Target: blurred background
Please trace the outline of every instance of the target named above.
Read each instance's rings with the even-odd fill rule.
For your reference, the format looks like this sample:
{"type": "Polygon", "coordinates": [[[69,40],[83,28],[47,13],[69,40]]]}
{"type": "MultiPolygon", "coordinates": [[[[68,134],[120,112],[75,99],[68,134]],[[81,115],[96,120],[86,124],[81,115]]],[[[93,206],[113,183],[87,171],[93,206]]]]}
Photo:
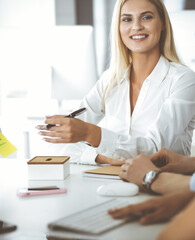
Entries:
{"type": "MultiPolygon", "coordinates": [[[[77,107],[84,95],[88,92],[108,66],[110,57],[109,52],[110,48],[109,41],[110,26],[114,5],[117,0],[0,0],[0,116],[0,127],[2,131],[6,136],[19,150],[10,157],[25,158],[29,158],[39,155],[45,155],[49,146],[41,138],[37,133],[35,126],[43,122],[45,115],[57,114],[58,113],[64,114],[68,113],[77,107]]],[[[176,44],[178,52],[183,62],[188,66],[195,71],[195,30],[194,26],[195,18],[195,0],[164,0],[172,21],[176,44]]],[[[193,137],[193,147],[195,144],[195,137],[193,137]]],[[[195,155],[194,146],[191,153],[195,155]]]]}

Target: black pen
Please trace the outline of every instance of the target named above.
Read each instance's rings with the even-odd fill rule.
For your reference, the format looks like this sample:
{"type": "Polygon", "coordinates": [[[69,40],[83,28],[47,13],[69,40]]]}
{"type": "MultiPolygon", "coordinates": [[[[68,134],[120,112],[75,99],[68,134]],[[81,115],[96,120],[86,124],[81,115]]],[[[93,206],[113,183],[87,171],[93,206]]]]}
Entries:
{"type": "MultiPolygon", "coordinates": [[[[73,118],[83,113],[87,110],[86,108],[82,108],[80,109],[79,109],[69,114],[64,116],[66,118],[73,118]]],[[[45,126],[42,128],[42,130],[49,129],[52,127],[56,126],[57,125],[49,124],[45,126]]]]}
{"type": "Polygon", "coordinates": [[[27,190],[32,191],[36,191],[49,190],[60,189],[56,186],[47,186],[45,187],[31,187],[27,188],[27,190]]]}

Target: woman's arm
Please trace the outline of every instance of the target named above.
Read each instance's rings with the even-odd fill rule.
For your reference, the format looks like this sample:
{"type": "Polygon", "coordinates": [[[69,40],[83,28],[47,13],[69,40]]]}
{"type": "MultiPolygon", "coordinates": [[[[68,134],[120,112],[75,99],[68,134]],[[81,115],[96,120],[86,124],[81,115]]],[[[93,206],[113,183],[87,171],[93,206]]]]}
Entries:
{"type": "MultiPolygon", "coordinates": [[[[60,125],[49,129],[51,131],[42,131],[43,124],[36,127],[40,130],[39,134],[43,136],[46,142],[55,143],[75,143],[73,144],[60,144],[60,152],[66,154],[68,153],[77,158],[79,163],[95,164],[97,159],[99,163],[106,163],[120,165],[123,163],[113,159],[102,155],[97,153],[102,152],[100,151],[97,152],[96,148],[99,144],[101,139],[101,128],[96,125],[104,118],[104,112],[102,109],[102,103],[103,93],[108,80],[107,73],[106,71],[100,79],[88,94],[85,96],[80,105],[80,107],[86,107],[87,111],[76,118],[73,119],[69,118],[64,118],[64,115],[58,115],[50,116],[46,117],[46,124],[56,124],[60,125]],[[86,144],[81,142],[88,142],[91,146],[86,144]]],[[[55,147],[52,147],[52,151],[55,151],[55,147]]]]}

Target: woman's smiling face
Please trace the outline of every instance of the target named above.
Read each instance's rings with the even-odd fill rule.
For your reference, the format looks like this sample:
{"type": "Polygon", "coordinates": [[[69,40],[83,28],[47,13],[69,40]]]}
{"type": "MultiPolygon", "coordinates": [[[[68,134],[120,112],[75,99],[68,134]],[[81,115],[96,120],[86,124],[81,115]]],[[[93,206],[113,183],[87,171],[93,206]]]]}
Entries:
{"type": "Polygon", "coordinates": [[[160,51],[159,48],[159,43],[161,35],[161,31],[163,30],[163,25],[157,10],[155,6],[147,0],[127,0],[124,4],[121,9],[120,22],[120,32],[121,38],[126,47],[133,53],[131,54],[138,53],[148,53],[156,51],[160,51]]]}

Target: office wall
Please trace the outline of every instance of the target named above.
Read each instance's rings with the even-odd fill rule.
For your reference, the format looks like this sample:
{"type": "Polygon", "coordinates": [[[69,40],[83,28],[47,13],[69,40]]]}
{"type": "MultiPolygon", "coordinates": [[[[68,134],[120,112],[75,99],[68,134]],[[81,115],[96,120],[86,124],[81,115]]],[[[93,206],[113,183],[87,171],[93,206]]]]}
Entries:
{"type": "Polygon", "coordinates": [[[92,25],[94,28],[95,45],[98,77],[100,76],[104,70],[108,67],[109,61],[109,41],[110,27],[113,9],[115,4],[116,0],[55,0],[56,10],[56,25],[72,25],[76,24],[81,25],[92,25]]]}
{"type": "Polygon", "coordinates": [[[185,1],[186,0],[164,0],[164,2],[169,12],[170,11],[178,11],[184,9],[185,1]]]}
{"type": "Polygon", "coordinates": [[[195,1],[193,0],[185,0],[184,8],[187,9],[195,9],[195,1]]]}
{"type": "Polygon", "coordinates": [[[55,11],[56,25],[75,25],[76,23],[76,9],[75,0],[55,0],[55,11]]]}
{"type": "Polygon", "coordinates": [[[76,0],[76,24],[81,25],[92,25],[93,27],[93,1],[91,0],[76,0]]]}
{"type": "Polygon", "coordinates": [[[108,67],[110,58],[110,44],[109,40],[110,36],[110,28],[113,10],[116,1],[114,0],[106,0],[108,1],[102,0],[93,0],[93,19],[94,25],[95,43],[96,49],[97,63],[97,67],[98,75],[100,76],[104,70],[108,67]]]}
{"type": "Polygon", "coordinates": [[[195,9],[195,1],[193,0],[163,0],[163,1],[165,4],[169,12],[170,11],[174,11],[172,12],[179,11],[185,9],[195,9]]]}
{"type": "Polygon", "coordinates": [[[51,26],[55,24],[55,4],[54,0],[4,0],[0,0],[0,26],[51,26]]]}

